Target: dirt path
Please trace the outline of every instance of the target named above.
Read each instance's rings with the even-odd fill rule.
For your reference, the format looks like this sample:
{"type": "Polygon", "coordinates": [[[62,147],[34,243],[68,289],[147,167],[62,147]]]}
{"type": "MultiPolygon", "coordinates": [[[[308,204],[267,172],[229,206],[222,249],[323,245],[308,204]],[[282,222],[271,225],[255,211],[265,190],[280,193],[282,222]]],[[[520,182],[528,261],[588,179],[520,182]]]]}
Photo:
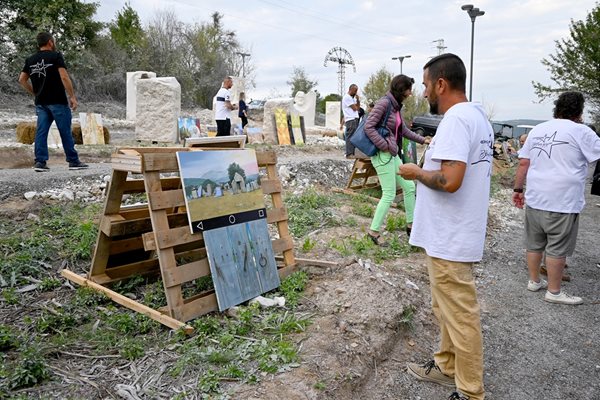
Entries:
{"type": "MultiPolygon", "coordinates": [[[[526,291],[527,276],[521,239],[523,231],[520,220],[488,236],[484,260],[477,269],[479,298],[482,306],[482,325],[484,333],[485,381],[488,399],[537,399],[554,400],[570,398],[575,399],[600,399],[600,348],[598,328],[600,324],[600,284],[598,278],[600,271],[596,266],[600,259],[597,249],[600,238],[600,207],[596,206],[600,198],[588,195],[586,208],[581,215],[578,245],[575,254],[568,260],[573,281],[562,286],[570,293],[584,297],[585,304],[576,307],[550,304],[543,300],[543,292],[533,293],[526,291]]],[[[429,360],[438,338],[430,335],[436,329],[430,316],[421,321],[415,330],[427,332],[422,336],[409,335],[398,342],[388,358],[379,365],[356,398],[371,399],[443,399],[450,394],[447,388],[416,381],[404,371],[406,362],[429,360]],[[406,345],[413,340],[415,346],[406,345]]],[[[508,190],[505,200],[511,195],[508,190]]]]}

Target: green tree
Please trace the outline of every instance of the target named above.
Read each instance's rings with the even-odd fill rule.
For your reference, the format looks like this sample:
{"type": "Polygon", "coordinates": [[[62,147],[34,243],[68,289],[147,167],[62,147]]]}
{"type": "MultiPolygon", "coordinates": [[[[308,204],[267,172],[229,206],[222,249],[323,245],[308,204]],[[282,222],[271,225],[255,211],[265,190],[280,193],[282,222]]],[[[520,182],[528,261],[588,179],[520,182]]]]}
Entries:
{"type": "Polygon", "coordinates": [[[228,173],[229,181],[233,181],[235,174],[238,173],[245,179],[246,177],[244,169],[238,164],[234,162],[229,165],[228,169],[228,173]]]}
{"type": "Polygon", "coordinates": [[[326,96],[317,102],[317,112],[324,113],[326,112],[326,102],[331,101],[341,101],[342,98],[341,98],[339,94],[335,93],[331,93],[326,96]]]}
{"type": "Polygon", "coordinates": [[[413,85],[413,94],[404,100],[403,104],[402,113],[403,117],[407,122],[411,122],[415,116],[424,114],[428,113],[429,109],[429,104],[426,98],[422,94],[415,90],[413,85]]]}
{"type": "Polygon", "coordinates": [[[142,27],[139,16],[129,3],[126,3],[122,10],[117,12],[116,19],[110,23],[109,28],[110,34],[112,39],[131,56],[138,52],[145,40],[145,33],[142,27]]]}
{"type": "Polygon", "coordinates": [[[302,91],[306,93],[313,89],[318,85],[318,81],[309,79],[308,75],[303,67],[294,66],[293,71],[290,77],[290,80],[286,82],[291,88],[291,96],[294,97],[298,91],[302,91]]]}
{"type": "Polygon", "coordinates": [[[381,67],[380,69],[370,76],[362,91],[363,95],[362,97],[367,99],[361,103],[375,102],[384,95],[389,89],[393,74],[384,67],[381,67]]]}
{"type": "Polygon", "coordinates": [[[585,20],[579,21],[571,21],[569,38],[555,41],[556,52],[547,58],[542,59],[542,64],[548,69],[553,85],[545,85],[539,82],[532,82],[536,95],[542,100],[566,90],[577,90],[584,93],[596,122],[600,120],[600,5],[598,5],[588,14],[585,20]]]}

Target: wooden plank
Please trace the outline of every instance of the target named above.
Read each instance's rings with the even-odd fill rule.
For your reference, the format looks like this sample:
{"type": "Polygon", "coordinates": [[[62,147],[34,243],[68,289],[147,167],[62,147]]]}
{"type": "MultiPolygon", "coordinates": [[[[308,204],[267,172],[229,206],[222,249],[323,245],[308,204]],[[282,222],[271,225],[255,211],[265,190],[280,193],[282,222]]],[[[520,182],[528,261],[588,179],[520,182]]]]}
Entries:
{"type": "Polygon", "coordinates": [[[204,259],[179,266],[179,267],[170,269],[162,275],[165,287],[172,287],[187,282],[189,282],[204,276],[210,275],[210,267],[208,261],[205,257],[204,259]]]}
{"type": "Polygon", "coordinates": [[[152,210],[162,210],[171,208],[175,207],[186,206],[184,197],[183,190],[179,189],[180,190],[172,190],[156,192],[148,194],[149,205],[152,210]]]}
{"type": "Polygon", "coordinates": [[[141,236],[132,237],[132,238],[117,240],[113,239],[110,246],[110,255],[120,254],[130,252],[128,251],[143,249],[144,247],[143,241],[141,236]]]}
{"type": "MultiPolygon", "coordinates": [[[[289,229],[287,221],[281,221],[277,223],[277,227],[280,238],[291,241],[291,247],[288,249],[283,251],[284,259],[284,263],[287,265],[291,265],[295,264],[294,256],[293,251],[293,242],[290,236],[289,229]]],[[[281,193],[272,193],[272,202],[274,208],[285,208],[285,207],[281,193]]],[[[275,165],[267,165],[267,177],[270,179],[278,179],[275,165]]],[[[274,252],[277,252],[276,247],[274,242],[273,248],[274,252]]]]}
{"type": "MultiPolygon", "coordinates": [[[[295,259],[296,261],[298,266],[307,266],[330,267],[339,267],[340,265],[339,263],[330,261],[311,259],[301,258],[297,258],[295,259]]],[[[275,256],[276,261],[283,261],[283,257],[281,256],[275,256]]]]}
{"type": "Polygon", "coordinates": [[[245,224],[246,233],[254,261],[260,283],[260,294],[264,293],[279,287],[280,281],[277,271],[277,267],[271,242],[269,235],[267,220],[262,219],[249,222],[245,224]]]}
{"type": "Polygon", "coordinates": [[[62,269],[61,274],[62,276],[82,286],[86,286],[98,291],[102,292],[118,304],[145,315],[154,320],[172,329],[181,330],[187,334],[191,334],[193,332],[193,328],[185,323],[170,317],[155,310],[107,288],[66,269],[62,269]]]}
{"type": "MultiPolygon", "coordinates": [[[[163,153],[148,153],[144,154],[143,159],[143,170],[146,172],[153,172],[157,171],[166,172],[170,172],[179,171],[179,168],[175,152],[165,152],[163,153]]],[[[184,150],[188,151],[189,149],[184,150]]]]}
{"type": "MultiPolygon", "coordinates": [[[[114,222],[110,224],[108,229],[105,228],[105,223],[103,222],[101,226],[104,232],[110,237],[115,237],[125,235],[141,235],[148,232],[152,232],[152,222],[150,217],[149,217],[139,219],[114,222]]],[[[189,234],[189,228],[187,220],[187,214],[185,213],[167,214],[168,223],[177,226],[185,225],[183,227],[187,228],[189,234]]],[[[164,247],[170,247],[169,245],[164,247]]]]}
{"type": "Polygon", "coordinates": [[[228,229],[231,227],[224,227],[203,232],[213,281],[216,293],[219,310],[222,311],[235,305],[239,304],[247,299],[242,296],[242,292],[241,283],[238,279],[235,258],[232,245],[230,241],[228,229]]]}
{"type": "Polygon", "coordinates": [[[259,167],[264,167],[268,165],[275,165],[277,162],[277,157],[275,151],[270,150],[272,151],[256,151],[257,162],[258,162],[259,167]]]}
{"type": "MultiPolygon", "coordinates": [[[[155,239],[157,248],[162,249],[171,248],[183,244],[197,242],[200,247],[203,236],[200,232],[192,234],[188,225],[171,229],[167,229],[163,231],[154,231],[155,239]]],[[[148,250],[151,248],[145,248],[148,250]]]]}
{"type": "MultiPolygon", "coordinates": [[[[182,320],[182,314],[183,298],[180,286],[170,287],[164,287],[170,316],[178,320],[182,320]]],[[[162,275],[166,274],[170,269],[177,267],[173,248],[161,248],[159,240],[157,240],[158,245],[157,252],[159,263],[162,275]]],[[[166,210],[153,211],[150,214],[152,225],[152,229],[155,233],[169,231],[169,222],[166,210]]],[[[162,187],[159,172],[145,172],[144,176],[146,192],[151,193],[161,191],[162,187]]],[[[171,157],[176,162],[176,158],[174,152],[171,157]]]]}
{"type": "Polygon", "coordinates": [[[278,269],[278,273],[281,280],[285,278],[298,270],[298,265],[296,264],[291,264],[293,265],[288,265],[284,267],[278,269]]]}
{"type": "MultiPolygon", "coordinates": [[[[123,189],[125,193],[145,193],[144,180],[142,179],[130,179],[126,181],[123,189]]],[[[167,177],[165,178],[161,178],[161,182],[162,190],[171,190],[176,189],[181,187],[181,179],[178,177],[167,177]]]]}
{"type": "Polygon", "coordinates": [[[218,309],[218,305],[217,300],[215,292],[196,298],[189,302],[185,303],[182,309],[182,321],[188,321],[197,318],[210,312],[217,311],[218,309]]]}
{"type": "Polygon", "coordinates": [[[175,152],[184,151],[189,151],[190,149],[186,147],[124,147],[117,150],[120,153],[143,155],[147,153],[155,154],[160,153],[170,153],[174,154],[175,152]]]}
{"type": "MultiPolygon", "coordinates": [[[[154,258],[152,259],[144,260],[109,268],[106,269],[104,273],[112,280],[121,280],[129,278],[136,275],[140,275],[141,276],[153,274],[157,272],[159,265],[158,259],[154,258]]],[[[101,282],[94,276],[90,276],[91,279],[98,283],[104,283],[106,282],[101,282]]]]}
{"type": "Polygon", "coordinates": [[[285,236],[287,237],[272,240],[272,246],[274,253],[283,253],[286,251],[293,250],[294,246],[293,240],[291,236],[285,236]]]}
{"type": "Polygon", "coordinates": [[[282,187],[281,182],[277,179],[261,179],[261,188],[264,194],[267,195],[277,193],[281,193],[282,191],[282,187]]]}
{"type": "Polygon", "coordinates": [[[274,223],[282,221],[287,221],[288,219],[288,214],[286,209],[284,208],[279,208],[275,209],[271,209],[267,210],[267,222],[270,223],[274,223]]]}

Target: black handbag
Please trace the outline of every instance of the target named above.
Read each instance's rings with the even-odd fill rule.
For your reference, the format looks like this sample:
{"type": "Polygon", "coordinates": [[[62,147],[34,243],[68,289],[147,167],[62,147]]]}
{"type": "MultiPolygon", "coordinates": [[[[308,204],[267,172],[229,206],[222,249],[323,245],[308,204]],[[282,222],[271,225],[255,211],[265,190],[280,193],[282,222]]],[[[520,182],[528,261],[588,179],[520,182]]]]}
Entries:
{"type": "Polygon", "coordinates": [[[600,196],[600,160],[598,160],[594,171],[593,176],[591,188],[591,194],[600,196]]]}
{"type": "MultiPolygon", "coordinates": [[[[365,131],[365,127],[368,117],[362,119],[357,128],[350,138],[350,142],[363,153],[368,157],[374,156],[378,152],[377,148],[369,138],[365,131]]],[[[389,136],[389,131],[387,128],[387,122],[391,112],[392,104],[391,100],[387,99],[389,103],[388,104],[387,110],[384,118],[377,128],[378,133],[383,137],[389,136]]]]}

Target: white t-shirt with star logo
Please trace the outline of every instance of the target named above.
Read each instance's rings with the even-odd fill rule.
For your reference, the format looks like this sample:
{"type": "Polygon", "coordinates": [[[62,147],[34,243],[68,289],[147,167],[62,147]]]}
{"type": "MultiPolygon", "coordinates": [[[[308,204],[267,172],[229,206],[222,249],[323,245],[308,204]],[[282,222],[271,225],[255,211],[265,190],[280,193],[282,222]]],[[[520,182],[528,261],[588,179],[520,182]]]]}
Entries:
{"type": "Polygon", "coordinates": [[[600,159],[600,139],[588,126],[565,119],[554,119],[538,125],[530,131],[527,140],[519,153],[519,158],[529,159],[530,163],[526,179],[525,201],[526,205],[535,209],[563,213],[580,213],[585,204],[584,189],[590,163],[600,159]]]}

